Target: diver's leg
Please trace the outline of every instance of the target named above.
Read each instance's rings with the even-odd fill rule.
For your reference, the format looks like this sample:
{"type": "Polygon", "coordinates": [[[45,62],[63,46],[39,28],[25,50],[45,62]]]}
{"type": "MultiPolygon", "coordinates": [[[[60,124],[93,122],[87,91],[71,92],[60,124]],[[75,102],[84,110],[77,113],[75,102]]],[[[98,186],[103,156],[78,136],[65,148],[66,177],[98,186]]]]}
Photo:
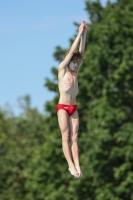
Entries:
{"type": "Polygon", "coordinates": [[[69,144],[70,134],[69,116],[67,112],[65,110],[61,109],[59,109],[57,115],[58,113],[58,118],[59,126],[61,131],[62,137],[62,146],[63,152],[68,163],[68,165],[70,173],[76,177],[80,176],[79,175],[76,169],[72,160],[71,149],[69,144]]]}
{"type": "Polygon", "coordinates": [[[82,174],[79,162],[79,158],[78,143],[78,136],[79,122],[79,118],[78,113],[76,110],[70,117],[70,128],[71,132],[70,136],[71,144],[71,150],[74,163],[75,167],[76,168],[78,172],[80,177],[82,176],[82,174]]]}

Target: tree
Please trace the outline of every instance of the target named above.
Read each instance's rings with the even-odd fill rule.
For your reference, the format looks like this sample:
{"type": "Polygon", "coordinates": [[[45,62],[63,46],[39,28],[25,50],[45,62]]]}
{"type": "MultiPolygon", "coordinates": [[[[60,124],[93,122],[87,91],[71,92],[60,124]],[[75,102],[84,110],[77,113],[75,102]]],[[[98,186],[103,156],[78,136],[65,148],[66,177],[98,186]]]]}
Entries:
{"type": "MultiPolygon", "coordinates": [[[[81,179],[73,179],[67,170],[67,165],[61,149],[61,138],[55,108],[59,97],[57,83],[57,67],[52,67],[53,81],[47,78],[44,85],[51,91],[55,91],[55,98],[45,104],[46,116],[39,113],[36,109],[32,109],[29,104],[29,99],[25,98],[24,115],[17,117],[10,117],[6,118],[4,112],[0,112],[0,122],[1,146],[0,164],[1,168],[0,175],[0,200],[7,199],[14,200],[18,199],[33,200],[79,200],[83,199],[88,200],[133,200],[133,153],[133,123],[133,59],[133,28],[132,24],[133,18],[133,1],[119,0],[113,3],[108,1],[106,6],[102,7],[100,1],[92,1],[86,0],[86,10],[90,19],[84,59],[79,74],[79,92],[77,101],[80,118],[79,143],[81,166],[84,175],[81,179]]],[[[55,50],[54,56],[56,60],[60,62],[66,50],[58,46],[55,50]]],[[[74,39],[70,38],[70,45],[74,39]]]]}
{"type": "MultiPolygon", "coordinates": [[[[87,44],[83,63],[79,75],[79,88],[78,103],[80,118],[80,137],[79,141],[81,152],[81,159],[83,164],[84,177],[79,182],[75,181],[73,190],[77,195],[76,199],[90,199],[103,200],[114,199],[118,200],[122,199],[127,200],[133,199],[132,191],[133,189],[133,159],[132,155],[133,147],[133,123],[132,125],[133,117],[133,53],[133,49],[132,45],[133,41],[133,28],[132,24],[133,16],[133,2],[130,0],[127,2],[123,0],[120,0],[114,3],[108,2],[105,8],[102,7],[99,1],[92,2],[90,1],[86,1],[86,9],[90,17],[89,30],[87,36],[87,44]]],[[[67,191],[69,191],[70,183],[67,191]]],[[[48,88],[50,85],[46,84],[48,88]]]]}
{"type": "MultiPolygon", "coordinates": [[[[26,177],[25,172],[27,168],[28,164],[34,156],[36,149],[39,149],[46,141],[46,131],[45,116],[39,113],[36,108],[30,108],[24,106],[23,108],[24,110],[22,115],[16,117],[12,115],[13,116],[8,116],[5,111],[0,110],[0,164],[1,168],[0,173],[0,200],[14,200],[19,199],[17,200],[25,199],[25,195],[27,191],[25,187],[26,177]]],[[[27,104],[27,96],[22,99],[25,99],[25,103],[23,100],[23,105],[27,104]]]]}

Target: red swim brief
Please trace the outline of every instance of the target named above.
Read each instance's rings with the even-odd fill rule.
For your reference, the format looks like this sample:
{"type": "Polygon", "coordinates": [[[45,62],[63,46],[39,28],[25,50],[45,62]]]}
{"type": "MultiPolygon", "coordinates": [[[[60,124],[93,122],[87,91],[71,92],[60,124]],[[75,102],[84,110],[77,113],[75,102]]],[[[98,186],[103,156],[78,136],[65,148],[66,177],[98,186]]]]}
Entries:
{"type": "Polygon", "coordinates": [[[71,115],[77,110],[77,105],[72,105],[62,104],[58,104],[56,107],[56,112],[58,112],[58,110],[62,109],[67,111],[68,114],[71,115]]]}

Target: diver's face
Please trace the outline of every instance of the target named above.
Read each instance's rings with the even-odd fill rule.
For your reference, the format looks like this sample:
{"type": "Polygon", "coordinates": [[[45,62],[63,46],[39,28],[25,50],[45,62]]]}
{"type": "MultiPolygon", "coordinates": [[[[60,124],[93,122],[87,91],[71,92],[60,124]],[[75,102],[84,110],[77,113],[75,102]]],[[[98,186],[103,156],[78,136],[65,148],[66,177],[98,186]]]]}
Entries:
{"type": "Polygon", "coordinates": [[[70,70],[75,71],[77,71],[79,67],[79,63],[80,65],[79,61],[75,60],[71,60],[73,61],[70,61],[69,66],[70,70]]]}

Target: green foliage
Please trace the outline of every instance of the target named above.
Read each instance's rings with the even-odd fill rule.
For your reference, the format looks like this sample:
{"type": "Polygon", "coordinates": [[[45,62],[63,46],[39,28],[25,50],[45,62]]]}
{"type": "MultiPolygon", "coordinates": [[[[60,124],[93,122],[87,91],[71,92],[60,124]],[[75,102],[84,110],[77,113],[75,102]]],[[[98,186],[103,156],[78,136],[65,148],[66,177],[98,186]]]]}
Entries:
{"type": "MultiPolygon", "coordinates": [[[[5,111],[0,111],[0,164],[1,168],[0,173],[0,200],[19,200],[23,199],[28,200],[93,200],[133,200],[133,124],[133,46],[133,28],[132,24],[133,20],[133,1],[119,0],[114,3],[108,2],[105,8],[101,6],[100,1],[86,1],[86,9],[90,19],[90,23],[88,29],[85,53],[82,65],[79,72],[79,93],[77,97],[77,101],[80,120],[79,142],[80,158],[83,175],[82,179],[74,179],[67,170],[67,164],[62,152],[61,143],[61,136],[58,124],[55,108],[59,98],[57,82],[57,67],[52,67],[53,80],[46,79],[45,86],[51,91],[55,91],[55,98],[45,104],[46,115],[40,114],[37,110],[30,107],[30,97],[26,96],[24,99],[20,99],[20,103],[24,114],[17,117],[11,116],[7,117],[5,111]]],[[[59,63],[62,59],[64,54],[67,50],[58,46],[55,50],[54,57],[59,63]]],[[[70,45],[75,38],[70,38],[70,45]]]]}
{"type": "Polygon", "coordinates": [[[67,51],[67,49],[63,49],[59,46],[58,45],[55,49],[55,51],[53,55],[55,59],[56,60],[60,62],[63,60],[64,55],[67,51]]]}
{"type": "Polygon", "coordinates": [[[0,164],[1,168],[0,173],[0,200],[8,199],[13,200],[20,199],[18,200],[24,199],[24,198],[26,191],[24,187],[26,178],[24,172],[30,159],[34,156],[34,152],[36,148],[38,148],[45,143],[45,133],[46,135],[45,128],[45,117],[38,113],[39,112],[35,109],[27,109],[29,110],[25,111],[25,116],[21,116],[17,117],[11,116],[10,118],[6,118],[6,115],[4,111],[0,111],[0,164]]]}
{"type": "Polygon", "coordinates": [[[51,71],[54,76],[54,83],[52,79],[52,81],[48,78],[44,79],[46,80],[44,86],[46,86],[49,90],[57,93],[58,91],[58,87],[57,78],[58,70],[57,69],[53,67],[51,70],[51,71]]]}
{"type": "Polygon", "coordinates": [[[86,11],[88,12],[89,18],[90,19],[92,23],[100,22],[101,21],[101,17],[103,9],[99,0],[92,2],[87,0],[86,3],[86,11]]]}

